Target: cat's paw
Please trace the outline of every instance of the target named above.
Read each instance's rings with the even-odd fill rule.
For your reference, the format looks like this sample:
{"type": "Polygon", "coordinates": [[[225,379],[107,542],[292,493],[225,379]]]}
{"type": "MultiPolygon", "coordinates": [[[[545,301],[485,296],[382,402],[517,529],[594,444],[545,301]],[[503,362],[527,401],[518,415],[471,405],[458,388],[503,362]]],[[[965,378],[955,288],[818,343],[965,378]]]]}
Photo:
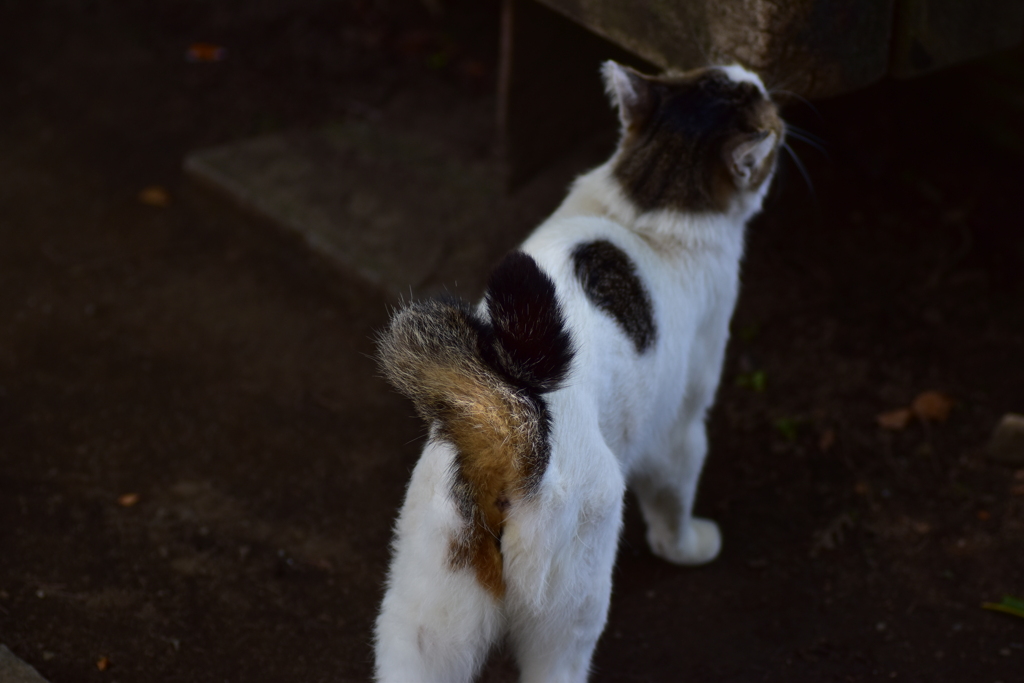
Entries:
{"type": "Polygon", "coordinates": [[[717,557],[721,548],[721,534],[715,521],[701,518],[693,518],[688,526],[679,535],[671,534],[664,528],[650,527],[647,534],[648,544],[654,554],[672,563],[683,565],[699,565],[709,562],[717,557]]]}

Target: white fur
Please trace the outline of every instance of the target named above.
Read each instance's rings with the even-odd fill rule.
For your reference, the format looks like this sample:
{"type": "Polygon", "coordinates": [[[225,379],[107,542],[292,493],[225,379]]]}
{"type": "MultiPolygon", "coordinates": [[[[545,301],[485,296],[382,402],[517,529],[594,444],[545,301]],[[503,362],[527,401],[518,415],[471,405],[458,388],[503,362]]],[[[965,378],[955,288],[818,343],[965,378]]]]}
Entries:
{"type": "Polygon", "coordinates": [[[768,133],[761,137],[752,139],[737,146],[732,153],[732,168],[734,176],[740,185],[745,188],[750,185],[752,178],[757,169],[762,166],[768,156],[776,148],[777,138],[775,133],[768,133]]]}
{"type": "Polygon", "coordinates": [[[479,584],[472,572],[453,572],[447,569],[448,540],[463,522],[448,493],[453,449],[444,441],[431,439],[413,472],[406,500],[397,522],[389,585],[377,623],[378,640],[377,679],[383,681],[417,681],[441,683],[470,680],[481,664],[489,646],[503,630],[502,609],[479,584]]]}
{"type": "Polygon", "coordinates": [[[636,74],[631,69],[610,60],[602,64],[602,71],[606,92],[618,110],[621,124],[625,127],[629,124],[628,115],[629,110],[636,105],[639,100],[635,82],[636,74]]]}
{"type": "Polygon", "coordinates": [[[478,584],[472,569],[453,571],[447,563],[448,537],[461,521],[448,493],[454,453],[443,441],[430,440],[416,468],[398,522],[388,589],[376,627],[377,680],[388,683],[423,681],[467,682],[473,678],[491,645],[506,635],[520,665],[522,682],[585,682],[593,649],[606,621],[626,483],[639,497],[652,552],[671,562],[687,565],[706,563],[717,556],[722,542],[716,523],[691,516],[696,489],[706,452],[705,417],[716,392],[737,291],[745,222],[759,209],[768,181],[755,192],[741,193],[726,213],[695,215],[663,210],[638,215],[611,176],[613,160],[578,179],[562,206],[521,245],[552,279],[577,351],[565,386],[546,396],[552,418],[551,457],[536,496],[512,504],[501,541],[507,595],[499,603],[478,584]],[[592,306],[573,271],[572,249],[581,242],[599,239],[610,241],[630,256],[650,294],[657,331],[654,346],[640,354],[612,317],[592,306]]]}
{"type": "Polygon", "coordinates": [[[739,65],[734,64],[729,66],[719,67],[735,82],[746,82],[755,85],[766,98],[768,94],[761,80],[758,76],[739,65]]]}

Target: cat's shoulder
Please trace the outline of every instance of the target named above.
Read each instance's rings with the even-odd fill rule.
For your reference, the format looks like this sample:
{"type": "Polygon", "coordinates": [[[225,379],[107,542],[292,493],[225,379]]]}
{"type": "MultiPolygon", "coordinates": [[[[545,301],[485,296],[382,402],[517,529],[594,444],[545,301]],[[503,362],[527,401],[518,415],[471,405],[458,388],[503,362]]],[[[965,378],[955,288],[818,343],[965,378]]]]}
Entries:
{"type": "Polygon", "coordinates": [[[649,247],[637,234],[610,218],[602,216],[555,216],[539,226],[521,246],[522,250],[535,258],[545,269],[568,274],[575,270],[575,263],[579,253],[594,244],[609,245],[606,250],[620,252],[623,257],[632,261],[644,260],[649,247]]]}

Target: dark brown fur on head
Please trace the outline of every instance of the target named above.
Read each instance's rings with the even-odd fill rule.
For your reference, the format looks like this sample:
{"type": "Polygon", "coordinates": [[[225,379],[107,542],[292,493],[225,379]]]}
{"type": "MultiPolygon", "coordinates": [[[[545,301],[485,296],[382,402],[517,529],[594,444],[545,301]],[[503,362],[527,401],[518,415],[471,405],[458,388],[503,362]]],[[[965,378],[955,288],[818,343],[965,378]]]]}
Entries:
{"type": "Polygon", "coordinates": [[[642,211],[665,209],[695,212],[726,211],[738,192],[757,190],[770,176],[775,162],[777,149],[784,136],[784,125],[773,102],[752,82],[732,80],[724,69],[717,67],[699,69],[675,76],[648,76],[609,61],[604,68],[607,87],[619,110],[623,133],[613,167],[614,176],[621,184],[626,195],[642,211]]]}

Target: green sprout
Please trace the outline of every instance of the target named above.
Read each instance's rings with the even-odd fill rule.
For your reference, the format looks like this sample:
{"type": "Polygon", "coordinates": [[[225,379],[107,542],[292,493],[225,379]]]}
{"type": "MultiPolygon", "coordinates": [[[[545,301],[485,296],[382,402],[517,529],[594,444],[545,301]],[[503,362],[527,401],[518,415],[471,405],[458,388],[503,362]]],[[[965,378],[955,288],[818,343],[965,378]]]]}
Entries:
{"type": "Polygon", "coordinates": [[[737,376],[736,383],[737,386],[750,389],[756,392],[763,392],[766,387],[766,375],[764,371],[757,370],[753,372],[741,374],[737,376]]]}
{"type": "Polygon", "coordinates": [[[783,417],[774,421],[773,425],[778,432],[788,441],[795,441],[798,435],[800,425],[804,422],[803,418],[797,417],[783,417]]]}
{"type": "Polygon", "coordinates": [[[1001,612],[1024,618],[1024,600],[1005,595],[1000,603],[983,603],[982,607],[988,610],[1001,612]]]}

